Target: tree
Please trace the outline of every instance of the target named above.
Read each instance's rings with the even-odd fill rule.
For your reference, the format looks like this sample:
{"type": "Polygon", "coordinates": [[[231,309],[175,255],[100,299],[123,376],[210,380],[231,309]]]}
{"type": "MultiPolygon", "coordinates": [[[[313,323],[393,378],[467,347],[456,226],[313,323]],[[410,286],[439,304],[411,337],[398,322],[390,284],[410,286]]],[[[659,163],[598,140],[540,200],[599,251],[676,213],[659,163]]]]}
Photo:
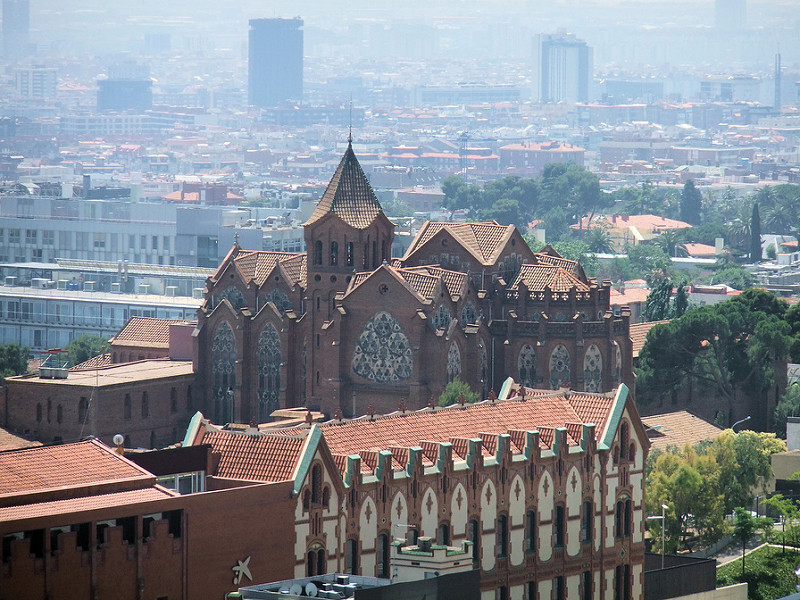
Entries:
{"type": "Polygon", "coordinates": [[[0,383],[2,383],[6,377],[16,376],[27,372],[28,368],[28,364],[29,348],[12,343],[5,345],[0,345],[0,383]]]}
{"type": "Polygon", "coordinates": [[[672,293],[672,283],[669,278],[665,278],[654,287],[647,296],[643,313],[643,317],[645,321],[657,321],[667,319],[670,315],[670,300],[672,293]]]}
{"type": "Polygon", "coordinates": [[[800,415],[800,384],[795,383],[789,386],[780,400],[777,405],[773,417],[773,424],[772,431],[779,437],[785,439],[788,417],[800,415]]]}
{"type": "Polygon", "coordinates": [[[508,198],[501,198],[492,205],[491,208],[481,213],[482,217],[486,220],[494,220],[503,225],[516,225],[520,230],[525,230],[527,225],[524,221],[520,211],[519,202],[516,200],[508,198]]]}
{"type": "Polygon", "coordinates": [[[763,517],[753,517],[749,511],[741,507],[736,507],[734,512],[735,518],[734,527],[732,533],[733,538],[742,543],[742,577],[744,577],[745,571],[745,564],[746,544],[759,529],[767,528],[771,527],[772,522],[769,518],[763,517]]]}
{"type": "Polygon", "coordinates": [[[448,406],[459,402],[462,395],[467,403],[475,403],[478,399],[478,393],[471,390],[468,384],[456,377],[454,380],[448,383],[438,401],[439,406],[448,406]]]}
{"type": "Polygon", "coordinates": [[[669,257],[688,257],[688,251],[684,242],[684,230],[671,229],[663,232],[654,239],[653,243],[662,249],[669,257]]]}
{"type": "Polygon", "coordinates": [[[761,235],[761,225],[758,202],[755,202],[753,206],[751,218],[750,235],[750,258],[751,262],[760,262],[762,258],[761,235]]]}
{"type": "Polygon", "coordinates": [[[668,255],[660,247],[650,244],[640,244],[630,249],[628,253],[628,257],[636,272],[636,276],[645,278],[652,288],[655,282],[669,276],[672,264],[668,255]]]}
{"type": "Polygon", "coordinates": [[[597,253],[613,253],[614,250],[611,237],[606,227],[596,226],[590,229],[585,239],[588,246],[591,251],[597,253]]]}
{"type": "Polygon", "coordinates": [[[728,404],[728,420],[732,415],[732,408],[738,395],[743,394],[758,398],[774,385],[775,375],[774,366],[787,356],[791,344],[790,327],[783,317],[786,305],[772,294],[759,290],[749,290],[730,301],[711,306],[698,307],[688,311],[681,317],[651,329],[640,353],[640,367],[637,371],[637,385],[643,398],[670,395],[688,382],[701,384],[728,404]]]}
{"type": "Polygon", "coordinates": [[[781,493],[777,493],[763,501],[765,505],[773,509],[780,517],[782,528],[782,533],[781,540],[784,553],[786,542],[786,523],[790,522],[790,540],[794,540],[797,527],[798,509],[796,502],[789,498],[784,497],[781,493]]]}
{"type": "Polygon", "coordinates": [[[100,337],[86,334],[72,340],[65,348],[69,353],[70,364],[74,366],[84,362],[100,354],[108,351],[108,344],[106,340],[100,337]]]}
{"type": "Polygon", "coordinates": [[[724,284],[734,289],[741,290],[746,290],[752,287],[755,282],[755,278],[748,270],[741,266],[734,263],[730,263],[717,270],[710,278],[710,284],[715,285],[724,284]]]}
{"type": "Polygon", "coordinates": [[[670,314],[670,318],[677,318],[685,314],[688,309],[688,295],[684,284],[680,284],[677,288],[672,303],[670,314]]]}
{"type": "Polygon", "coordinates": [[[725,495],[725,509],[728,514],[737,506],[750,506],[756,494],[772,476],[771,455],[777,452],[785,451],[787,445],[774,434],[747,430],[735,433],[729,429],[722,432],[712,446],[719,468],[719,481],[725,495]]]}
{"type": "Polygon", "coordinates": [[[692,225],[699,225],[701,222],[702,194],[696,188],[693,180],[689,179],[684,185],[680,200],[680,216],[681,220],[692,225]]]}

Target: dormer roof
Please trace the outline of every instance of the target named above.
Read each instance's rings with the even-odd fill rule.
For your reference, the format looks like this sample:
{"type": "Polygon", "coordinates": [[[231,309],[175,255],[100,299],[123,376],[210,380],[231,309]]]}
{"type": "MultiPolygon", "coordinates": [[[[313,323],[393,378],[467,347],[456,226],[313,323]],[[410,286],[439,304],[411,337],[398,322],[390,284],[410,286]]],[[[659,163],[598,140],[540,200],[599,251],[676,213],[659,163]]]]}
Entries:
{"type": "Polygon", "coordinates": [[[382,209],[376,196],[352,149],[352,143],[348,147],[314,212],[304,225],[312,225],[330,213],[335,214],[347,224],[357,229],[365,229],[382,213],[382,209]]]}

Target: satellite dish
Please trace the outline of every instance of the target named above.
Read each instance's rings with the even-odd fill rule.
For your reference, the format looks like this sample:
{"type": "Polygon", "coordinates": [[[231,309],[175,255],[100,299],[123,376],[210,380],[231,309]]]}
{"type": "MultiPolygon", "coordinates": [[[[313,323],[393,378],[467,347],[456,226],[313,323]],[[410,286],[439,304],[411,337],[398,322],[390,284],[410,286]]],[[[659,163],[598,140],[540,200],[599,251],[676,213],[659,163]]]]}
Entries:
{"type": "Polygon", "coordinates": [[[296,596],[300,596],[302,593],[303,587],[299,584],[296,583],[292,585],[291,586],[289,591],[290,595],[296,596]]]}
{"type": "Polygon", "coordinates": [[[120,434],[117,434],[113,436],[113,443],[117,446],[122,446],[124,443],[124,436],[120,434]]]}
{"type": "Polygon", "coordinates": [[[310,582],[306,584],[305,588],[305,592],[307,596],[312,597],[316,597],[318,593],[318,591],[317,586],[312,582],[310,582]]]}

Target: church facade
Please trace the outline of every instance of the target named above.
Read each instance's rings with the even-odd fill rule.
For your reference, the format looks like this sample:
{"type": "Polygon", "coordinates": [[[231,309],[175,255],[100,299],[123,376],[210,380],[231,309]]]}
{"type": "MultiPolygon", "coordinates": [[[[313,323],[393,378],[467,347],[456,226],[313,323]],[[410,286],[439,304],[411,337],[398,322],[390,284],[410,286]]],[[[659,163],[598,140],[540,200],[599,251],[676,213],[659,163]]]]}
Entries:
{"type": "Polygon", "coordinates": [[[528,388],[608,392],[622,383],[633,386],[628,311],[616,316],[609,309],[610,283],[587,278],[578,262],[564,259],[549,247],[534,254],[516,228],[495,223],[426,223],[401,259],[389,256],[395,228],[382,209],[350,145],[313,214],[304,225],[307,253],[284,253],[244,250],[235,245],[207,284],[205,300],[198,313],[194,359],[198,388],[204,392],[204,411],[215,423],[265,421],[278,407],[303,406],[346,417],[393,411],[402,400],[411,409],[426,407],[440,395],[449,382],[460,378],[484,400],[509,376],[528,388]]]}

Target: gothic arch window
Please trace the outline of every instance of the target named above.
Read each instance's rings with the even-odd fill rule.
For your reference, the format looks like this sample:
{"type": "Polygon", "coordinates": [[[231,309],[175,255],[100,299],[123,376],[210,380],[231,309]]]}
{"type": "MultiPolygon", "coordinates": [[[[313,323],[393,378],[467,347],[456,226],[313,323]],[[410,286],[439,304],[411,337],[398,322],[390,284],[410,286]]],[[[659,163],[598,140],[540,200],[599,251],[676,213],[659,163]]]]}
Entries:
{"type": "Polygon", "coordinates": [[[231,328],[227,322],[222,322],[215,331],[212,343],[212,357],[213,391],[215,402],[215,419],[217,423],[233,422],[233,399],[235,384],[235,367],[237,356],[235,337],[231,328]]]}
{"type": "Polygon", "coordinates": [[[369,381],[381,383],[394,383],[408,379],[412,374],[412,352],[410,343],[402,328],[395,318],[389,312],[379,311],[365,325],[357,341],[352,360],[352,369],[355,374],[369,381]]]}
{"type": "Polygon", "coordinates": [[[448,309],[444,304],[440,304],[433,316],[432,322],[434,329],[445,329],[449,327],[451,319],[451,315],[448,309]]]}
{"type": "Polygon", "coordinates": [[[559,345],[551,352],[550,363],[550,383],[551,389],[559,389],[560,385],[565,382],[569,385],[570,379],[570,356],[567,348],[563,345],[559,345]]]}
{"type": "Polygon", "coordinates": [[[447,370],[447,379],[448,383],[453,381],[461,376],[461,354],[457,344],[453,342],[450,346],[448,353],[447,370]]]}
{"type": "Polygon", "coordinates": [[[266,295],[265,300],[267,302],[272,302],[281,313],[285,313],[291,306],[291,303],[287,295],[279,288],[274,288],[266,295]]]}
{"type": "Polygon", "coordinates": [[[597,345],[593,344],[586,350],[584,357],[584,390],[588,392],[600,392],[602,385],[602,356],[597,345]]]}
{"type": "Polygon", "coordinates": [[[227,299],[235,310],[240,310],[246,306],[246,302],[243,294],[235,285],[231,285],[222,292],[219,296],[219,301],[222,302],[222,300],[227,299]]]}
{"type": "Polygon", "coordinates": [[[281,345],[278,332],[274,325],[270,324],[264,328],[259,337],[258,346],[258,387],[259,409],[259,422],[265,422],[271,413],[279,407],[280,381],[280,367],[282,359],[281,345]]]}
{"type": "Polygon", "coordinates": [[[527,387],[531,388],[535,387],[536,379],[536,357],[535,352],[532,346],[527,344],[522,347],[518,359],[519,383],[527,387]]]}
{"type": "Polygon", "coordinates": [[[619,384],[621,381],[621,377],[622,359],[621,350],[619,344],[615,342],[615,364],[614,379],[616,384],[619,384]]]}
{"type": "Polygon", "coordinates": [[[353,266],[354,262],[354,246],[353,242],[346,242],[346,266],[353,266]]]}
{"type": "Polygon", "coordinates": [[[464,305],[461,312],[461,317],[460,322],[463,328],[466,324],[476,323],[478,315],[476,309],[474,305],[471,301],[467,301],[464,305]]]}

